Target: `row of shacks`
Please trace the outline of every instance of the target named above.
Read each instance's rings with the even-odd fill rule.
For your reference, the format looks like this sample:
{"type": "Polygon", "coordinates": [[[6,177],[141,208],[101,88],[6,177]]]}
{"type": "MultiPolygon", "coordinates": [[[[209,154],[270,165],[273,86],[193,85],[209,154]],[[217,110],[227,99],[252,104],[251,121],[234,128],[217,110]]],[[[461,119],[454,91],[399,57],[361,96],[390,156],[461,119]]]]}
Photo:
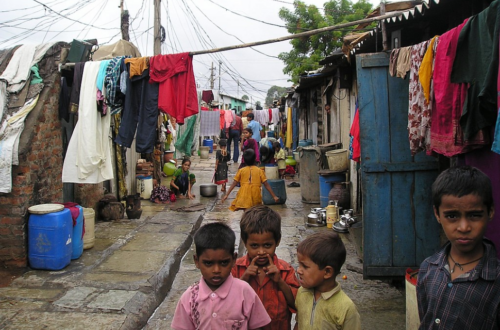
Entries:
{"type": "MultiPolygon", "coordinates": [[[[489,17],[496,17],[497,1],[439,0],[405,1],[386,4],[386,12],[400,11],[402,15],[384,20],[388,49],[383,51],[382,21],[371,31],[351,34],[345,37],[343,49],[323,59],[320,63],[324,67],[313,73],[302,76],[294,91],[290,92],[287,99],[288,103],[298,115],[300,131],[293,145],[302,139],[312,139],[314,144],[341,143],[346,150],[352,142],[350,133],[356,111],[359,111],[359,141],[361,148],[360,162],[351,161],[349,170],[350,182],[351,207],[362,217],[363,231],[362,247],[363,271],[365,277],[384,277],[403,276],[408,267],[416,268],[428,256],[434,253],[444,242],[444,236],[434,216],[430,190],[432,183],[440,171],[454,165],[474,165],[489,175],[492,181],[496,205],[500,204],[500,177],[498,173],[500,156],[491,150],[491,140],[484,139],[480,145],[451,153],[428,152],[412,149],[409,136],[414,118],[414,83],[409,71],[404,78],[391,75],[392,65],[391,56],[409,46],[419,45],[451,30],[474,17],[476,25],[489,10],[489,17]],[[326,104],[331,107],[331,111],[325,111],[326,104]]],[[[496,213],[485,235],[500,246],[500,214],[496,213]]],[[[477,53],[484,57],[490,52],[491,58],[476,58],[476,63],[492,61],[498,69],[498,52],[489,50],[477,53]]],[[[483,125],[481,132],[493,133],[495,128],[496,106],[493,119],[483,125]]],[[[494,36],[483,33],[486,38],[493,38],[492,49],[498,49],[498,31],[494,36]]],[[[483,86],[494,90],[496,96],[496,70],[494,80],[495,86],[483,86]]],[[[428,132],[430,123],[421,124],[428,132]]],[[[378,15],[378,7],[370,16],[378,15]]]]}

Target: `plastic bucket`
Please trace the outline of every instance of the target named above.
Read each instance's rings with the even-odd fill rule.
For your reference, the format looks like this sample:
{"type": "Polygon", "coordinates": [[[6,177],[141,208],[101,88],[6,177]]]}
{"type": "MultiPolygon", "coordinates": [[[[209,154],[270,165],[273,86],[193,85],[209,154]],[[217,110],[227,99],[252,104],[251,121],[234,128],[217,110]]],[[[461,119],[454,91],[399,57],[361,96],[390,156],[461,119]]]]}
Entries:
{"type": "Polygon", "coordinates": [[[418,270],[415,270],[408,268],[405,275],[406,308],[406,330],[416,330],[419,328],[420,322],[418,311],[416,288],[418,270]]]}
{"type": "Polygon", "coordinates": [[[138,176],[137,179],[137,193],[139,193],[141,198],[144,199],[148,199],[151,197],[151,193],[153,189],[153,180],[151,176],[138,176]]]}
{"type": "Polygon", "coordinates": [[[329,194],[334,185],[335,182],[341,182],[345,180],[345,175],[343,174],[338,174],[326,175],[321,174],[319,177],[320,199],[320,205],[323,209],[324,208],[328,206],[329,196],[329,194]]]}
{"type": "Polygon", "coordinates": [[[286,191],[285,180],[281,179],[274,180],[270,180],[268,179],[267,181],[275,195],[279,197],[279,201],[276,203],[269,192],[268,192],[266,188],[262,184],[262,195],[263,203],[266,205],[283,204],[285,203],[287,198],[286,191]]]}
{"type": "Polygon", "coordinates": [[[35,269],[54,270],[59,270],[64,268],[71,262],[72,248],[73,222],[69,209],[63,209],[62,211],[44,214],[30,214],[28,229],[28,258],[30,266],[35,269]]]}
{"type": "Polygon", "coordinates": [[[83,225],[84,219],[83,208],[79,205],[75,206],[78,208],[80,212],[79,215],[76,220],[76,224],[73,226],[72,245],[72,254],[71,258],[72,260],[80,258],[83,252],[83,244],[84,246],[83,239],[83,225]]]}
{"type": "Polygon", "coordinates": [[[211,139],[204,139],[202,143],[203,146],[206,146],[210,148],[209,151],[209,153],[213,153],[213,140],[211,139]]]}
{"type": "Polygon", "coordinates": [[[84,224],[85,229],[85,233],[83,237],[83,248],[85,249],[89,249],[93,247],[94,247],[95,239],[95,213],[93,209],[91,208],[83,208],[84,224]]]}
{"type": "Polygon", "coordinates": [[[337,149],[339,150],[335,150],[327,151],[326,154],[328,161],[328,165],[330,170],[335,171],[344,171],[348,169],[349,162],[348,157],[348,153],[346,149],[337,149]]]}
{"type": "Polygon", "coordinates": [[[278,166],[275,164],[266,164],[265,167],[265,174],[267,179],[270,180],[275,180],[279,179],[279,177],[278,166]]]}
{"type": "Polygon", "coordinates": [[[208,159],[209,157],[210,148],[207,146],[202,146],[200,147],[199,148],[200,154],[200,158],[203,159],[208,159]]]}

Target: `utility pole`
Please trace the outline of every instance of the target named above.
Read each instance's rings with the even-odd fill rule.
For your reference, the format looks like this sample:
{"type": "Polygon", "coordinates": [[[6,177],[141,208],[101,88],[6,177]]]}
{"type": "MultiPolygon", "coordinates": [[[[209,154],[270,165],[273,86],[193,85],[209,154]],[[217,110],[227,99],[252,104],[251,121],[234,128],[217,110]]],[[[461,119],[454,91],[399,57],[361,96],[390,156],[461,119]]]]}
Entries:
{"type": "MultiPolygon", "coordinates": [[[[388,49],[387,39],[386,30],[385,20],[383,20],[381,21],[382,33],[382,37],[383,51],[387,51],[388,49]]],[[[386,5],[385,0],[381,0],[380,7],[380,15],[384,15],[386,14],[386,10],[385,5],[386,5]]]]}
{"type": "Polygon", "coordinates": [[[154,0],[154,55],[162,54],[161,53],[161,40],[160,31],[161,23],[160,8],[160,4],[161,0],[154,0]]]}
{"type": "Polygon", "coordinates": [[[213,61],[212,64],[211,68],[210,83],[210,87],[212,91],[214,88],[214,70],[213,61]]]}
{"type": "Polygon", "coordinates": [[[221,90],[221,73],[222,61],[219,61],[219,93],[221,90]]]}
{"type": "Polygon", "coordinates": [[[124,10],[123,3],[124,5],[124,0],[120,0],[121,18],[121,31],[122,39],[128,41],[129,41],[129,14],[128,10],[124,10]]]}
{"type": "Polygon", "coordinates": [[[239,80],[237,80],[237,97],[239,97],[239,89],[240,85],[239,80]]]}

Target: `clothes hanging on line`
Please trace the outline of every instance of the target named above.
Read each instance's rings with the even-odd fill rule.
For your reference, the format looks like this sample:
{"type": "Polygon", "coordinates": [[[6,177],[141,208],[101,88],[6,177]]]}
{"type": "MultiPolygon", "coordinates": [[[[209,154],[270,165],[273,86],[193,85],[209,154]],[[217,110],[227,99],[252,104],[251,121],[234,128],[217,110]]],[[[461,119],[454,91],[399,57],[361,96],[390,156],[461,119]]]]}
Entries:
{"type": "Polygon", "coordinates": [[[218,136],[220,133],[220,126],[219,122],[220,118],[220,111],[200,111],[200,136],[218,136]]]}
{"type": "Polygon", "coordinates": [[[185,118],[198,113],[198,101],[192,62],[192,56],[187,53],[179,53],[181,54],[163,55],[157,55],[150,58],[150,81],[159,83],[159,90],[158,107],[161,111],[174,117],[179,125],[183,125],[185,118]]]}

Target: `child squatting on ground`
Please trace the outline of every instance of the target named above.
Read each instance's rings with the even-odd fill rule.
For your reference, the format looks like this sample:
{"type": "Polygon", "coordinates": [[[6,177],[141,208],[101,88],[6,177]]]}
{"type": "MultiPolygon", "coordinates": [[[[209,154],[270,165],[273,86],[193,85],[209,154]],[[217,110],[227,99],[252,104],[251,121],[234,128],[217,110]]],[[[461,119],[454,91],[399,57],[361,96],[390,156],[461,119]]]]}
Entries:
{"type": "Polygon", "coordinates": [[[258,295],[271,319],[271,323],[263,328],[267,330],[286,330],[291,329],[291,319],[295,306],[294,302],[299,284],[293,268],[286,262],[276,256],[275,251],[281,240],[281,217],[277,212],[263,205],[246,209],[240,222],[241,236],[247,251],[247,255],[236,260],[236,263],[231,272],[233,276],[249,283],[258,295]]]}
{"type": "Polygon", "coordinates": [[[326,329],[361,330],[360,316],[354,303],[342,290],[336,279],[346,258],[346,250],[341,238],[334,231],[323,231],[309,236],[298,244],[297,257],[299,265],[297,271],[299,278],[300,287],[297,294],[295,303],[297,311],[297,323],[294,329],[302,330],[307,329],[326,329]]]}
{"type": "Polygon", "coordinates": [[[181,198],[185,198],[186,196],[190,199],[194,199],[195,195],[191,193],[192,187],[196,181],[195,175],[190,173],[189,171],[191,164],[190,158],[184,158],[182,161],[181,167],[174,171],[170,185],[171,190],[174,192],[177,197],[181,198]]]}
{"type": "Polygon", "coordinates": [[[183,294],[178,302],[171,326],[175,330],[202,329],[260,329],[271,321],[261,301],[249,284],[233,277],[230,272],[236,260],[235,245],[235,234],[226,224],[216,222],[205,225],[196,232],[194,239],[196,253],[194,259],[196,267],[201,271],[202,277],[199,282],[189,287],[183,294]]]}
{"type": "Polygon", "coordinates": [[[235,199],[232,203],[229,209],[233,211],[250,208],[250,207],[262,204],[262,198],[261,185],[263,184],[265,188],[269,191],[275,202],[279,202],[279,197],[276,196],[272,190],[263,171],[254,165],[256,157],[254,150],[248,148],[243,154],[243,158],[245,162],[246,166],[238,170],[237,174],[235,175],[234,180],[227,192],[221,200],[222,204],[226,199],[238,183],[240,183],[240,188],[235,199]]]}
{"type": "Polygon", "coordinates": [[[500,329],[500,265],[494,244],[483,236],[494,214],[492,187],[490,180],[482,171],[469,166],[450,168],[442,172],[432,185],[432,195],[435,216],[449,241],[440,251],[423,261],[419,270],[417,282],[417,292],[418,310],[421,323],[419,329],[500,329]]]}

